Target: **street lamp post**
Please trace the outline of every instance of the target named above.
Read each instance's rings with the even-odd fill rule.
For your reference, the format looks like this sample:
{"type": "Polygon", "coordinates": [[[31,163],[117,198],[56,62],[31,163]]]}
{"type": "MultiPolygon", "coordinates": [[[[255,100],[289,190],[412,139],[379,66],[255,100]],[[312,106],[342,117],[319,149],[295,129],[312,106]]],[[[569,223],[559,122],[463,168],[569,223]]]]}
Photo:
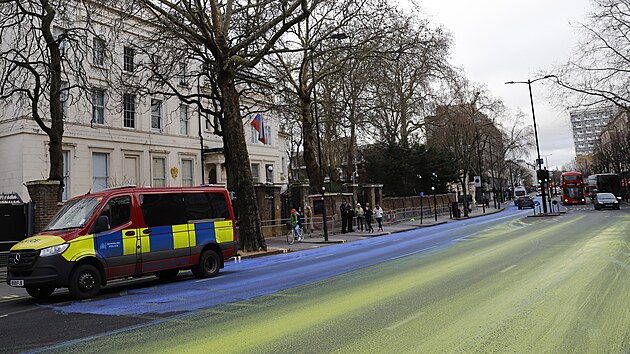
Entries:
{"type": "MultiPolygon", "coordinates": [[[[479,181],[481,193],[482,210],[484,214],[486,213],[485,204],[485,199],[486,197],[484,192],[483,183],[483,178],[482,159],[480,147],[480,135],[477,124],[475,124],[476,140],[476,148],[478,157],[479,167],[479,181]]],[[[477,111],[476,108],[476,101],[481,92],[475,92],[475,98],[472,103],[473,119],[474,120],[477,111]]]]}
{"type": "Polygon", "coordinates": [[[312,53],[315,51],[311,47],[311,78],[312,82],[314,113],[315,117],[315,121],[317,132],[317,138],[318,154],[320,175],[321,199],[323,207],[322,211],[323,225],[324,240],[328,242],[328,236],[327,221],[325,199],[325,191],[323,173],[323,165],[321,143],[321,136],[319,120],[318,113],[315,75],[314,62],[312,53]]]}
{"type": "MultiPolygon", "coordinates": [[[[323,172],[323,165],[321,143],[321,136],[317,104],[316,85],[314,58],[313,54],[315,51],[314,47],[310,46],[309,48],[311,53],[310,57],[313,98],[315,121],[317,132],[317,138],[318,154],[320,175],[321,197],[323,208],[322,214],[323,222],[324,241],[328,241],[328,236],[327,221],[325,199],[325,192],[323,172]]],[[[334,39],[343,39],[348,37],[345,33],[337,33],[329,35],[329,38],[334,39]]]]}
{"type": "MultiPolygon", "coordinates": [[[[537,81],[549,78],[556,77],[555,75],[548,75],[532,80],[528,79],[527,81],[509,81],[504,84],[527,84],[529,89],[530,102],[531,106],[533,122],[535,135],[535,139],[537,152],[537,159],[538,169],[542,170],[542,161],[540,153],[539,143],[535,115],[533,97],[532,93],[531,84],[537,81]]],[[[546,193],[544,180],[541,187],[542,195],[543,212],[547,214],[546,193]]]]}

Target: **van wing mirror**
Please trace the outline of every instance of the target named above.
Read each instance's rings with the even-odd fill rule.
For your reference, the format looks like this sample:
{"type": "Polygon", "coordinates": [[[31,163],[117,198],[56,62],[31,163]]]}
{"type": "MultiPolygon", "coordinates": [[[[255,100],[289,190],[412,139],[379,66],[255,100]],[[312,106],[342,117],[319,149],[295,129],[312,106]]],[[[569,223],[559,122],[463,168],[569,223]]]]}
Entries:
{"type": "Polygon", "coordinates": [[[96,223],[92,229],[92,233],[99,233],[110,229],[110,225],[108,216],[104,215],[100,215],[97,220],[96,223]]]}

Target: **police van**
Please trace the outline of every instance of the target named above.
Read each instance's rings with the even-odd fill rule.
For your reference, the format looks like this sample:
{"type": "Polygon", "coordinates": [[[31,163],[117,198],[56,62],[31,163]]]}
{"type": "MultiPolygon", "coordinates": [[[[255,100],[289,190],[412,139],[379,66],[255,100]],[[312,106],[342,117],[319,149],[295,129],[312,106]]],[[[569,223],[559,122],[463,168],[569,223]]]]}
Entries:
{"type": "Polygon", "coordinates": [[[191,269],[194,275],[200,278],[214,277],[224,265],[224,261],[237,255],[237,238],[232,206],[227,189],[218,187],[199,186],[179,188],[143,188],[127,187],[115,188],[74,198],[68,201],[41,232],[18,243],[11,248],[7,270],[7,284],[14,287],[24,287],[29,294],[36,298],[45,298],[51,295],[55,289],[67,287],[72,297],[82,299],[95,296],[109,280],[152,273],[160,279],[174,279],[180,270],[191,269]]]}

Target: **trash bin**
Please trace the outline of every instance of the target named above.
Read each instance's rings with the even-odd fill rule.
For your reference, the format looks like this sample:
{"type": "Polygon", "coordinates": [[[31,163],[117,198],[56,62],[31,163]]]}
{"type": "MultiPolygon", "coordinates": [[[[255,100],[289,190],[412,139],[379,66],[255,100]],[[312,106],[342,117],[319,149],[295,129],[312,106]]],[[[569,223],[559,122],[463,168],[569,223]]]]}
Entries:
{"type": "Polygon", "coordinates": [[[452,206],[451,204],[453,218],[460,218],[460,210],[458,206],[458,202],[452,202],[452,206]]]}

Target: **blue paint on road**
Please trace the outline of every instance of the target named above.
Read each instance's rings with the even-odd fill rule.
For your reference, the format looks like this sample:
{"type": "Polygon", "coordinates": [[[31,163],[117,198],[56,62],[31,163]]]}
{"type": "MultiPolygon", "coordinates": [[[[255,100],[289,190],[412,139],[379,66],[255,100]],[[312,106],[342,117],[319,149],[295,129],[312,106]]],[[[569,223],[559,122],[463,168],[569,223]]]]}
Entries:
{"type": "Polygon", "coordinates": [[[152,313],[162,314],[180,312],[190,312],[223,304],[246,300],[325,279],[398,258],[422,256],[448,246],[459,239],[469,236],[476,231],[467,230],[469,227],[496,223],[509,219],[522,217],[525,212],[509,209],[502,213],[425,228],[407,231],[383,237],[373,238],[332,246],[260,258],[245,259],[240,263],[227,263],[223,271],[216,278],[184,280],[152,287],[129,290],[125,296],[109,298],[98,298],[85,302],[73,302],[67,305],[53,305],[47,307],[66,313],[78,313],[108,315],[138,315],[152,313]]]}

